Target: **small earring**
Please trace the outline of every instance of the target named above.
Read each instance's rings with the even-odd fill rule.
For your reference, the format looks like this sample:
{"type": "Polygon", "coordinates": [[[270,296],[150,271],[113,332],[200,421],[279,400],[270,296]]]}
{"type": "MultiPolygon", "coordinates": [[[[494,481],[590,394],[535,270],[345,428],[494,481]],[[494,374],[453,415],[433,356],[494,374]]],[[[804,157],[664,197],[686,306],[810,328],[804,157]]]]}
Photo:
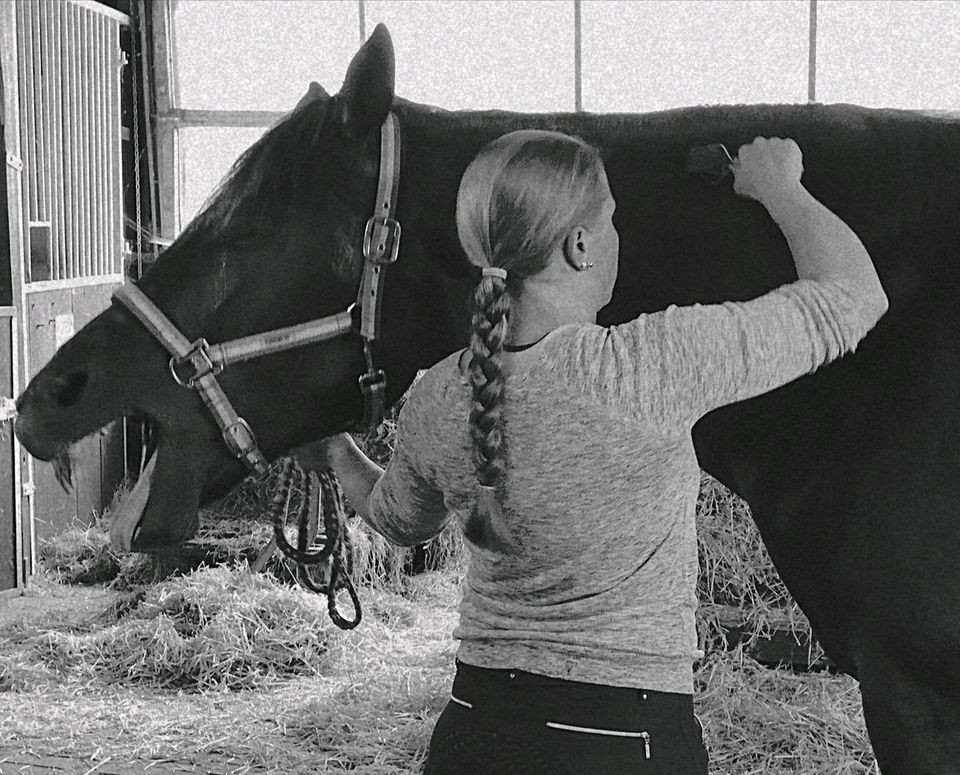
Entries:
{"type": "Polygon", "coordinates": [[[593,262],[582,262],[580,263],[580,267],[583,271],[584,270],[591,268],[595,265],[594,264],[593,262]]]}

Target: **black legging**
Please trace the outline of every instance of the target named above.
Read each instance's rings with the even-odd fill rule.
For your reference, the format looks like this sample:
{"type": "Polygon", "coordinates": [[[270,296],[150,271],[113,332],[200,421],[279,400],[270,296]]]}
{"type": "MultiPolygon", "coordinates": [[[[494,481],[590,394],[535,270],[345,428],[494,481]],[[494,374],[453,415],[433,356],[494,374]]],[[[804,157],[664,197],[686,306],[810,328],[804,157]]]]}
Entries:
{"type": "Polygon", "coordinates": [[[521,671],[492,670],[459,663],[451,698],[436,724],[424,775],[622,775],[629,773],[665,775],[708,775],[708,758],[690,695],[587,684],[550,678],[521,671]]]}

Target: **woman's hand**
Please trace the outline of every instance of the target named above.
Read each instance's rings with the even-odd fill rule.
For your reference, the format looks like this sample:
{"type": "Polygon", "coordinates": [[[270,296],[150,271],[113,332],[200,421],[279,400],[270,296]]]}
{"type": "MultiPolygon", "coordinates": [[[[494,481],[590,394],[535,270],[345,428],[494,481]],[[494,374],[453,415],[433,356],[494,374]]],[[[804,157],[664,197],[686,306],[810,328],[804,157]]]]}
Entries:
{"type": "Polygon", "coordinates": [[[356,446],[352,438],[348,433],[340,433],[312,442],[293,449],[288,452],[288,456],[294,459],[306,471],[319,471],[329,468],[337,472],[337,468],[342,466],[345,452],[356,446]]]}
{"type": "Polygon", "coordinates": [[[371,491],[384,471],[369,459],[356,444],[348,433],[340,433],[307,444],[289,451],[288,455],[293,458],[307,471],[318,471],[328,468],[332,469],[340,483],[346,499],[358,514],[365,519],[367,515],[367,502],[371,491]]]}
{"type": "Polygon", "coordinates": [[[803,190],[800,180],[803,172],[802,152],[796,142],[791,139],[757,137],[753,142],[740,147],[738,154],[731,167],[734,177],[734,190],[738,195],[754,199],[769,208],[785,197],[793,197],[803,190]]]}

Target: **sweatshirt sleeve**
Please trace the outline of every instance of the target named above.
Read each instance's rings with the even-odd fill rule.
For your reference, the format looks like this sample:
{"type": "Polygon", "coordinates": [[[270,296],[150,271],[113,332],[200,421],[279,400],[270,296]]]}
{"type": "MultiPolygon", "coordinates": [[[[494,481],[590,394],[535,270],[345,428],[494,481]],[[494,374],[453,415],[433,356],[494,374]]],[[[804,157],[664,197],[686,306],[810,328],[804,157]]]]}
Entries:
{"type": "Polygon", "coordinates": [[[629,413],[640,413],[653,420],[671,424],[691,424],[714,408],[762,394],[789,382],[852,350],[880,318],[873,307],[864,306],[861,295],[839,280],[817,281],[806,279],[785,285],[753,300],[712,305],[674,306],[607,329],[597,327],[583,328],[575,346],[577,363],[570,366],[588,381],[582,387],[629,413]]]}
{"type": "Polygon", "coordinates": [[[445,506],[443,494],[432,482],[426,470],[420,465],[416,450],[429,441],[428,413],[420,406],[421,398],[414,388],[398,416],[395,449],[383,474],[374,486],[369,497],[366,521],[375,530],[393,543],[404,546],[410,546],[430,540],[442,531],[452,517],[445,506]]]}

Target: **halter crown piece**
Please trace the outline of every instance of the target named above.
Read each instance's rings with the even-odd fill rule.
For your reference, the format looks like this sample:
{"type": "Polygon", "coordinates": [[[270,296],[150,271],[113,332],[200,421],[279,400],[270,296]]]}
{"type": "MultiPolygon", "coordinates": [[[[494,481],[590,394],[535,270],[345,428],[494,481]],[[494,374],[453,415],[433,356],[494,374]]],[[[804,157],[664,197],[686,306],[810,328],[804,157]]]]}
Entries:
{"type": "Polygon", "coordinates": [[[489,266],[482,268],[482,277],[498,277],[505,281],[507,278],[507,272],[506,268],[489,266]]]}

